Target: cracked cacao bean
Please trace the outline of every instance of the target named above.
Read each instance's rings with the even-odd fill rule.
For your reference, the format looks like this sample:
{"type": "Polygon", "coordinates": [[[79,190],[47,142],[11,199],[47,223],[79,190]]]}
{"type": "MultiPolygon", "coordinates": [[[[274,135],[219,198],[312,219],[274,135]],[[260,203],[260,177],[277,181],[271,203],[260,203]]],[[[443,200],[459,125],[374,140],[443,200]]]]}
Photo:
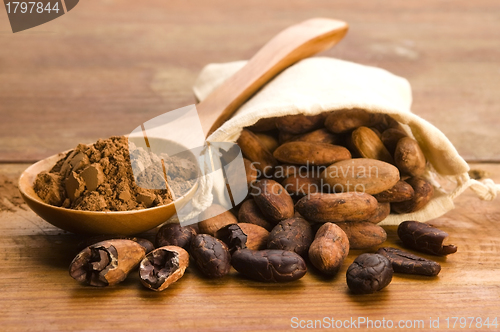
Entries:
{"type": "Polygon", "coordinates": [[[438,275],[441,269],[441,265],[437,262],[427,259],[399,249],[390,247],[379,248],[376,253],[381,255],[387,258],[391,263],[394,272],[400,273],[411,274],[423,275],[430,276],[434,276],[438,275]]]}
{"type": "Polygon", "coordinates": [[[317,193],[310,194],[300,199],[295,206],[296,210],[307,220],[311,222],[320,222],[318,223],[331,222],[360,221],[368,219],[376,214],[378,204],[377,200],[371,195],[364,193],[340,193],[332,194],[317,193]]]}
{"type": "Polygon", "coordinates": [[[294,204],[292,199],[286,190],[276,181],[268,179],[264,179],[257,182],[254,186],[254,190],[253,193],[255,202],[261,211],[267,218],[270,221],[277,223],[282,220],[293,217],[294,212],[294,204]]]}
{"type": "Polygon", "coordinates": [[[155,244],[157,248],[167,246],[177,246],[185,249],[189,248],[190,243],[193,237],[196,236],[196,230],[191,226],[182,226],[178,223],[164,224],[158,231],[155,240],[155,244]]]}
{"type": "Polygon", "coordinates": [[[307,271],[306,264],[302,257],[295,253],[290,251],[269,249],[257,251],[247,249],[237,250],[232,256],[231,264],[237,271],[247,277],[258,281],[267,282],[284,282],[297,280],[304,276],[307,271]]]}
{"type": "Polygon", "coordinates": [[[370,222],[364,221],[360,222],[346,222],[337,224],[345,233],[349,239],[350,249],[367,249],[372,247],[377,246],[385,242],[387,238],[387,234],[382,227],[370,222]]]}
{"type": "Polygon", "coordinates": [[[346,275],[347,284],[352,293],[357,294],[370,294],[380,290],[387,286],[392,281],[393,272],[391,264],[387,258],[381,255],[377,254],[364,253],[357,257],[347,270],[346,275]]]}
{"type": "Polygon", "coordinates": [[[317,269],[326,274],[332,275],[337,273],[349,252],[349,241],[344,231],[334,223],[324,223],[318,230],[314,240],[309,248],[308,255],[311,262],[317,269]]]}
{"type": "Polygon", "coordinates": [[[138,265],[145,255],[145,248],[133,240],[119,239],[115,239],[99,242],[91,245],[80,252],[73,260],[70,265],[69,272],[70,276],[82,283],[92,286],[103,287],[116,285],[125,279],[130,271],[138,265]]]}
{"type": "Polygon", "coordinates": [[[220,278],[229,273],[230,269],[231,256],[225,243],[218,239],[208,234],[199,234],[192,239],[190,247],[190,252],[192,257],[200,271],[207,277],[212,278],[220,278]]]}
{"type": "Polygon", "coordinates": [[[243,202],[238,212],[238,219],[239,223],[247,223],[254,224],[260,226],[264,228],[268,231],[271,231],[273,227],[274,227],[272,223],[268,222],[256,204],[254,199],[250,199],[243,202]]]}
{"type": "Polygon", "coordinates": [[[306,254],[313,240],[313,233],[310,224],[304,219],[300,217],[294,217],[282,221],[275,226],[269,235],[267,245],[267,249],[278,249],[292,251],[302,256],[306,254]]]}
{"type": "Polygon", "coordinates": [[[431,226],[427,224],[416,221],[405,221],[398,226],[397,233],[404,245],[415,250],[435,255],[442,256],[454,253],[458,250],[455,245],[443,245],[443,241],[448,237],[448,233],[431,226]]]}
{"type": "Polygon", "coordinates": [[[157,291],[162,291],[182,277],[189,264],[189,255],[183,248],[176,246],[163,246],[149,253],[141,262],[139,268],[139,274],[142,284],[148,288],[157,291]]]}
{"type": "Polygon", "coordinates": [[[267,230],[257,225],[248,223],[240,223],[238,224],[229,225],[222,228],[216,232],[216,238],[220,239],[228,246],[230,253],[232,253],[237,250],[247,248],[253,250],[257,250],[264,249],[266,246],[269,234],[267,230]]]}

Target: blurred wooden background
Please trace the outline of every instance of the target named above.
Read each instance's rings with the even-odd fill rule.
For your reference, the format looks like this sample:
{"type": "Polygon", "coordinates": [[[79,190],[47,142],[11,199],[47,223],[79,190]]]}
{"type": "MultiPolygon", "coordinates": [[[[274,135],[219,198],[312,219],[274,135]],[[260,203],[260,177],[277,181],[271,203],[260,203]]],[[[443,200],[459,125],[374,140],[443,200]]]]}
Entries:
{"type": "Polygon", "coordinates": [[[410,80],[414,94],[414,112],[433,123],[449,137],[464,158],[476,161],[500,161],[500,93],[500,6],[498,1],[365,1],[299,0],[285,1],[253,0],[221,1],[107,0],[103,1],[82,1],[68,14],[36,28],[12,34],[5,10],[0,8],[0,161],[34,161],[73,147],[82,142],[92,142],[99,138],[128,133],[139,124],[167,111],[194,103],[191,87],[201,68],[208,63],[247,59],[282,28],[312,17],[321,16],[345,20],[352,26],[345,39],[333,49],[323,54],[386,69],[410,80]]]}

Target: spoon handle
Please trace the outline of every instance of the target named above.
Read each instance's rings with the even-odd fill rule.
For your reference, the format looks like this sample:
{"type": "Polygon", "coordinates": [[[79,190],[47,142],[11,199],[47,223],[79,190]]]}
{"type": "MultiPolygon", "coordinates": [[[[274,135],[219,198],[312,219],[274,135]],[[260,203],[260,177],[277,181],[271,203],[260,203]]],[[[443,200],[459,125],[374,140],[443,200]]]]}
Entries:
{"type": "Polygon", "coordinates": [[[314,18],[292,26],[282,31],[267,43],[249,60],[247,64],[218,87],[205,99],[196,106],[206,138],[219,127],[247,100],[258,90],[280,72],[298,61],[330,48],[342,39],[348,30],[348,24],[342,21],[323,18],[314,18]]]}

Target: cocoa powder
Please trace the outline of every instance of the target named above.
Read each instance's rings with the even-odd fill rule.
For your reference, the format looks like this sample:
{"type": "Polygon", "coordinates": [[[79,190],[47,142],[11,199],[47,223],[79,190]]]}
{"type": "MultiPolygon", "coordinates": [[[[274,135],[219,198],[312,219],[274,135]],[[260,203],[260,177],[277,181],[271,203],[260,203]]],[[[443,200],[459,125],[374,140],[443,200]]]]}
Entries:
{"type": "Polygon", "coordinates": [[[15,212],[17,208],[23,206],[24,202],[20,194],[16,180],[12,178],[6,176],[0,173],[0,211],[8,211],[15,212]]]}
{"type": "Polygon", "coordinates": [[[49,204],[77,210],[98,211],[122,211],[142,209],[167,204],[177,197],[188,191],[194,183],[196,176],[196,166],[188,160],[163,155],[157,156],[131,145],[132,156],[129,152],[128,138],[121,135],[107,139],[101,139],[91,145],[79,144],[75,149],[70,151],[48,172],[40,172],[35,180],[34,189],[40,198],[49,204]],[[164,160],[168,186],[166,186],[162,166],[160,159],[164,160]],[[137,184],[132,168],[133,164],[135,170],[143,170],[137,178],[137,184]],[[166,188],[164,189],[145,189],[147,188],[166,188]]]}

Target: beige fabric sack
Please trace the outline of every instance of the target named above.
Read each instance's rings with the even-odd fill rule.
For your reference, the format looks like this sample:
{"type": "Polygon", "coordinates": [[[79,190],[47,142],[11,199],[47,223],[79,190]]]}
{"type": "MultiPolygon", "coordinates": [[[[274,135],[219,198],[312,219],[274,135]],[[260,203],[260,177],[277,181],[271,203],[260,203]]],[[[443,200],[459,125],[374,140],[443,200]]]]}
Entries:
{"type": "MultiPolygon", "coordinates": [[[[469,178],[469,167],[443,133],[431,124],[410,112],[412,102],[411,87],[406,79],[396,76],[382,69],[326,57],[316,57],[303,60],[281,73],[258,92],[237,111],[234,116],[209,137],[208,141],[227,142],[235,142],[241,133],[242,128],[252,125],[262,118],[299,114],[311,115],[343,109],[360,108],[370,112],[388,114],[401,123],[405,128],[419,143],[429,163],[425,177],[435,185],[435,196],[425,208],[414,213],[397,215],[392,214],[379,224],[384,225],[396,225],[405,220],[427,221],[438,217],[454,208],[453,199],[469,187],[477,193],[480,198],[488,200],[494,199],[500,187],[490,180],[477,181],[469,178]]],[[[209,64],[201,72],[194,86],[194,94],[201,101],[215,88],[244,65],[246,60],[223,64],[209,64]]]]}

